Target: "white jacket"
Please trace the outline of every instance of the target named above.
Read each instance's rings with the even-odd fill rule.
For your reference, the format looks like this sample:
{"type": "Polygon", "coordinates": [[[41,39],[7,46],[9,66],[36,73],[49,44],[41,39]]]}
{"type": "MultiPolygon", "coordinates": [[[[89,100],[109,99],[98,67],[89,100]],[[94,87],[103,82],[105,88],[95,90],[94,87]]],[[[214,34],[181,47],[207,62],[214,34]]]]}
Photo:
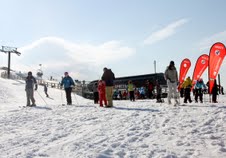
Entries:
{"type": "Polygon", "coordinates": [[[178,82],[178,75],[177,71],[175,67],[172,67],[172,69],[169,69],[169,66],[168,66],[165,72],[165,79],[168,80],[173,83],[176,82],[178,82]]]}

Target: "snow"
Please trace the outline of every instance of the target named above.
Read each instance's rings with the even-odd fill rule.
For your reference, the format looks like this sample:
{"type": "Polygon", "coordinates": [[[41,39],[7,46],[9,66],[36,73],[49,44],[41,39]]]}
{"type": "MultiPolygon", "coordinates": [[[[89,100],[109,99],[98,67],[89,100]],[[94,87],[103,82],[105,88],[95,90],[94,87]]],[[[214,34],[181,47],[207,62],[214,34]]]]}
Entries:
{"type": "Polygon", "coordinates": [[[91,100],[85,99],[72,93],[73,106],[61,106],[65,101],[65,92],[57,89],[48,88],[49,95],[52,99],[45,97],[44,89],[41,85],[35,93],[36,102],[38,106],[33,108],[21,108],[26,105],[25,86],[23,81],[17,81],[0,78],[0,158],[43,158],[47,157],[56,158],[82,158],[86,157],[91,158],[121,158],[125,157],[136,158],[174,158],[178,157],[183,158],[194,158],[198,157],[205,158],[221,158],[226,157],[226,105],[225,107],[226,96],[220,95],[218,100],[219,104],[208,103],[209,95],[204,97],[206,103],[190,103],[186,106],[175,107],[164,103],[155,103],[155,100],[136,100],[135,102],[125,101],[114,101],[114,108],[101,108],[91,100]]]}

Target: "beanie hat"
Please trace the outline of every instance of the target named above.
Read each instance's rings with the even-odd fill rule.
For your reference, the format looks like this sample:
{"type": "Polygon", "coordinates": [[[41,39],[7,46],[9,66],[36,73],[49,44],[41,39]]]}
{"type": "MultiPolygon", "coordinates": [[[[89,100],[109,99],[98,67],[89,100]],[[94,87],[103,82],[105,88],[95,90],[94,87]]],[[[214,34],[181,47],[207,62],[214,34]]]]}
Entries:
{"type": "Polygon", "coordinates": [[[174,61],[170,61],[170,65],[174,65],[174,61]]]}
{"type": "Polygon", "coordinates": [[[64,75],[68,75],[68,72],[65,72],[64,75]]]}

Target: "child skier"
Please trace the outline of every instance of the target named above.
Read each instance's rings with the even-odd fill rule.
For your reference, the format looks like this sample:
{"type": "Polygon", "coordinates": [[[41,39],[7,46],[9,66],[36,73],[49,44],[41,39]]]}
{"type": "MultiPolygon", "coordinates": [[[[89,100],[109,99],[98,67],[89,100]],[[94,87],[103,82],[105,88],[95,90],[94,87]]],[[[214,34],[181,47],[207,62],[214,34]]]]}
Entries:
{"type": "Polygon", "coordinates": [[[107,106],[106,92],[105,88],[106,88],[105,82],[103,80],[99,80],[98,84],[98,88],[99,98],[100,107],[103,107],[103,102],[101,101],[104,101],[104,105],[107,106]]]}

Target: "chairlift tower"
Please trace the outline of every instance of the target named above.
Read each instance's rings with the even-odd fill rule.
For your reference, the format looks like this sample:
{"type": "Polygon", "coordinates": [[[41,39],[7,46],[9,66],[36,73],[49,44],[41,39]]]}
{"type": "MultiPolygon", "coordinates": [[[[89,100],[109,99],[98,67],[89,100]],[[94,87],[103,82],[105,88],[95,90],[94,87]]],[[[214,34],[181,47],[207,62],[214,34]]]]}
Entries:
{"type": "Polygon", "coordinates": [[[16,47],[2,46],[2,49],[0,49],[1,52],[8,53],[8,79],[10,79],[10,67],[11,57],[11,53],[14,53],[18,55],[19,56],[22,54],[16,50],[18,49],[16,47]]]}
{"type": "Polygon", "coordinates": [[[42,68],[42,64],[39,64],[39,69],[37,71],[37,75],[36,73],[37,77],[38,77],[42,79],[43,73],[42,68]]]}

